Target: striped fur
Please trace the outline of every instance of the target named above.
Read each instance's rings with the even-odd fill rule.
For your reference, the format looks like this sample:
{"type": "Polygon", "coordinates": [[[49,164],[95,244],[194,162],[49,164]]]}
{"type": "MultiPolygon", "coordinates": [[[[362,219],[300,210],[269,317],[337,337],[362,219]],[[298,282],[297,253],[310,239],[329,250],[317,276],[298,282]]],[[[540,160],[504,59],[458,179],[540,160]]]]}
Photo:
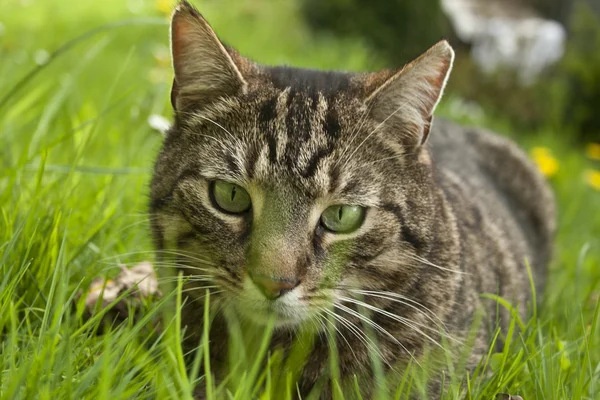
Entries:
{"type": "MultiPolygon", "coordinates": [[[[273,317],[278,327],[271,345],[287,347],[300,328],[337,314],[337,342],[343,378],[359,376],[368,395],[372,385],[369,342],[360,336],[367,326],[375,329],[379,355],[387,366],[397,368],[440,343],[442,335],[460,342],[478,311],[484,313],[487,323],[480,328],[470,365],[481,356],[490,338],[490,327],[496,320],[503,324],[507,315],[496,315],[496,304],[479,297],[484,292],[500,294],[524,311],[530,295],[524,260],[530,260],[541,288],[555,224],[553,200],[546,183],[513,143],[478,130],[459,127],[444,121],[436,122],[429,135],[432,117],[451,68],[453,52],[443,41],[402,70],[355,74],[260,66],[221,44],[201,15],[185,2],[174,13],[172,33],[175,74],[174,94],[175,122],[157,158],[151,189],[152,224],[157,248],[178,252],[177,267],[189,276],[205,276],[187,283],[192,302],[183,310],[191,347],[198,341],[202,331],[204,287],[209,287],[216,316],[211,332],[213,362],[220,376],[226,375],[227,323],[234,317],[249,325],[260,326],[273,317]],[[220,213],[211,200],[209,189],[212,180],[224,180],[245,187],[252,200],[251,212],[242,216],[220,213]],[[334,234],[325,230],[318,221],[326,207],[337,204],[361,205],[367,209],[363,225],[351,234],[334,234]],[[274,301],[265,299],[248,278],[249,269],[270,276],[295,276],[302,282],[296,289],[274,301]],[[357,313],[359,302],[372,311],[365,323],[357,313]]],[[[300,391],[307,394],[328,366],[328,342],[318,335],[299,382],[300,391]]]]}

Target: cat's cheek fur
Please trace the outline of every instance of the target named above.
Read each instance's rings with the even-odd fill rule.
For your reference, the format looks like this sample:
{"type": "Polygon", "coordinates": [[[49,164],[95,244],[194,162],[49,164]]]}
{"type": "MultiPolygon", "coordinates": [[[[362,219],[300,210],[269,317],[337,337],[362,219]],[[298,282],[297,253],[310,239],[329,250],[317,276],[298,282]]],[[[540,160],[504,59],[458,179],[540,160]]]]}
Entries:
{"type": "Polygon", "coordinates": [[[178,249],[182,237],[193,232],[193,229],[184,217],[178,214],[160,212],[154,216],[156,226],[162,233],[163,247],[166,249],[178,249]]]}

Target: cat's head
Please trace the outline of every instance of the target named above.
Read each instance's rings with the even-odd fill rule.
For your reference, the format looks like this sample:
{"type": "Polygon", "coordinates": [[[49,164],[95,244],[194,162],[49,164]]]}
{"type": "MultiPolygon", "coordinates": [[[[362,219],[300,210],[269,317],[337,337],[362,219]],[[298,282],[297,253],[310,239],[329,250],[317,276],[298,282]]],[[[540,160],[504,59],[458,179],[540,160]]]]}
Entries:
{"type": "MultiPolygon", "coordinates": [[[[174,11],[171,28],[172,52],[175,75],[172,94],[175,122],[167,136],[156,164],[151,191],[152,223],[158,247],[180,253],[179,263],[190,278],[189,286],[210,287],[217,302],[255,320],[263,322],[274,315],[277,325],[296,324],[361,291],[399,291],[418,281],[423,263],[416,262],[436,239],[432,179],[428,153],[422,149],[430,129],[433,112],[440,98],[453,62],[453,50],[444,40],[402,69],[360,74],[315,71],[284,67],[266,67],[253,62],[221,43],[204,18],[185,1],[174,11]]],[[[204,289],[197,289],[196,296],[204,295],[204,289]]]]}

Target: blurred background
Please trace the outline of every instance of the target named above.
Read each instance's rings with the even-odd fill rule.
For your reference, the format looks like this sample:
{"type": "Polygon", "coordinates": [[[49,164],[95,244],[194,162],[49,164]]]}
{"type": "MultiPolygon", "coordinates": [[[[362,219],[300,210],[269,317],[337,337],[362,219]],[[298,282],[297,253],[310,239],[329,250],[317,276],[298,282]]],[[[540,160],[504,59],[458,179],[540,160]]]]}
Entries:
{"type": "MultiPolygon", "coordinates": [[[[437,115],[468,124],[480,126],[516,138],[555,187],[561,211],[557,268],[572,263],[585,245],[598,256],[587,264],[591,274],[597,278],[600,238],[600,0],[192,0],[223,39],[245,55],[261,63],[359,71],[402,66],[444,37],[457,49],[457,60],[437,115]]],[[[171,116],[169,94],[172,77],[169,57],[168,18],[176,2],[169,0],[0,0],[0,155],[2,207],[8,215],[29,215],[36,203],[44,210],[68,213],[75,233],[66,239],[78,251],[72,262],[85,266],[99,256],[128,251],[133,243],[151,248],[144,223],[151,166],[163,138],[158,131],[171,116]],[[119,231],[105,224],[119,219],[119,231]]],[[[74,275],[85,270],[74,268],[74,275]]]]}

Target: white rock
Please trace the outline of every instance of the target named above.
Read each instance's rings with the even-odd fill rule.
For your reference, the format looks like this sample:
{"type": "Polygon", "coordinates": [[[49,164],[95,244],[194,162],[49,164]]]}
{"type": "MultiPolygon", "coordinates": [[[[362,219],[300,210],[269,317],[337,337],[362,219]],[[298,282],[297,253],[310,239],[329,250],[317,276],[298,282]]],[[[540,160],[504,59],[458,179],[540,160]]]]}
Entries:
{"type": "Polygon", "coordinates": [[[523,84],[531,84],[544,68],[560,60],[564,53],[566,38],[566,29],[557,22],[543,18],[533,9],[522,3],[499,0],[442,0],[442,8],[449,18],[459,39],[472,45],[472,56],[477,65],[486,73],[492,73],[501,68],[511,68],[515,70],[523,84]]]}

